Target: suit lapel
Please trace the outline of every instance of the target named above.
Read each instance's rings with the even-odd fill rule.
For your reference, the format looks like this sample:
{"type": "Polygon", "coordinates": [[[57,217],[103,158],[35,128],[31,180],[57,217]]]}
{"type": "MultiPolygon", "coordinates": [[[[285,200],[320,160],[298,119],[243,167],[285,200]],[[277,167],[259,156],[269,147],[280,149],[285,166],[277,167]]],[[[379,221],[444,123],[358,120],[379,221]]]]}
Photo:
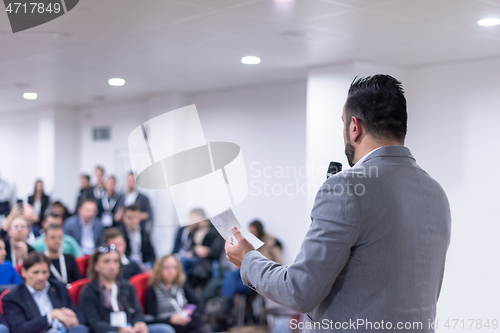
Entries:
{"type": "Polygon", "coordinates": [[[32,318],[35,318],[41,316],[39,309],[33,298],[33,297],[29,291],[23,283],[20,288],[21,298],[25,300],[26,304],[32,315],[32,318]]]}
{"type": "Polygon", "coordinates": [[[63,304],[61,304],[61,300],[59,296],[58,298],[58,294],[56,288],[51,284],[50,289],[49,287],[48,295],[50,299],[54,309],[60,308],[63,307],[63,304]]]}

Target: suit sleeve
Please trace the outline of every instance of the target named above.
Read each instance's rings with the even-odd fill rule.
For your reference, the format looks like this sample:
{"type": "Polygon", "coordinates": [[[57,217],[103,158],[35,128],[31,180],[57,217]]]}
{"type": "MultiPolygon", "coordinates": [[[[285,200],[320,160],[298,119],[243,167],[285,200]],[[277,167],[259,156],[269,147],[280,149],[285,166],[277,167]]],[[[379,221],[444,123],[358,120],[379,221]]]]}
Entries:
{"type": "Polygon", "coordinates": [[[83,311],[74,303],[69,294],[69,293],[64,285],[61,292],[63,292],[64,302],[65,306],[69,308],[74,311],[77,316],[79,323],[79,324],[84,325],[86,324],[86,320],[83,311]]]}
{"type": "MultiPolygon", "coordinates": [[[[148,262],[152,264],[150,265],[154,265],[156,259],[156,255],[153,247],[151,241],[151,236],[148,232],[144,232],[143,237],[144,238],[146,238],[145,243],[146,243],[143,250],[143,262],[148,262]]],[[[142,240],[144,243],[144,239],[142,240]]]]}
{"type": "Polygon", "coordinates": [[[16,296],[10,293],[4,297],[3,302],[3,307],[4,315],[8,323],[12,333],[38,332],[47,330],[49,326],[46,316],[40,316],[27,322],[24,311],[25,311],[24,307],[19,303],[19,300],[15,299],[16,296]]]}
{"type": "Polygon", "coordinates": [[[293,264],[286,266],[280,265],[266,258],[257,251],[250,251],[244,256],[241,267],[242,282],[262,295],[276,302],[297,312],[306,313],[311,311],[329,294],[335,281],[347,262],[351,251],[351,247],[355,245],[359,232],[359,226],[357,204],[357,195],[346,195],[353,192],[350,183],[340,176],[330,177],[323,185],[317,194],[311,214],[312,221],[299,252],[293,264]]]}

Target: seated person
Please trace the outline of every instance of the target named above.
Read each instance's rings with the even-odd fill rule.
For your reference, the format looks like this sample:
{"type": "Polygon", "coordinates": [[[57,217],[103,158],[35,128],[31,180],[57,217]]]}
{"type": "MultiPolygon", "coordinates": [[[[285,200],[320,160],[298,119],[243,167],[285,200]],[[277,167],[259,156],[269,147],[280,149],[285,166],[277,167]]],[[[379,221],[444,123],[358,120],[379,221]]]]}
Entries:
{"type": "Polygon", "coordinates": [[[34,252],[27,257],[23,262],[22,273],[25,283],[19,285],[3,297],[3,306],[4,314],[12,333],[21,333],[46,331],[52,329],[58,331],[62,331],[66,329],[69,333],[88,333],[87,328],[81,324],[84,319],[80,311],[75,305],[71,299],[65,285],[53,280],[49,280],[50,273],[49,271],[50,259],[41,253],[34,252]]]}
{"type": "Polygon", "coordinates": [[[135,288],[125,279],[121,279],[122,269],[120,254],[116,250],[113,244],[108,247],[100,246],[90,259],[89,266],[89,277],[91,281],[83,291],[80,296],[80,305],[88,322],[95,333],[123,332],[128,333],[145,333],[149,332],[154,333],[174,333],[174,329],[170,326],[166,324],[157,324],[147,325],[144,321],[144,316],[136,294],[135,288]]]}
{"type": "Polygon", "coordinates": [[[193,225],[192,240],[189,250],[184,253],[184,256],[179,256],[186,274],[187,280],[191,287],[204,286],[210,280],[212,273],[212,262],[219,259],[225,246],[225,241],[209,220],[205,218],[205,212],[201,209],[193,209],[190,213],[190,220],[193,225]]]}
{"type": "Polygon", "coordinates": [[[134,275],[142,273],[142,271],[137,263],[128,259],[125,254],[127,245],[125,241],[124,236],[121,231],[116,228],[108,228],[104,233],[104,243],[108,246],[114,243],[116,250],[121,254],[121,260],[123,268],[123,278],[128,280],[134,275]]]}
{"type": "Polygon", "coordinates": [[[118,225],[118,229],[124,234],[127,245],[126,252],[127,257],[136,262],[141,266],[141,269],[146,270],[152,267],[156,258],[155,252],[150,239],[150,236],[146,229],[141,223],[141,212],[139,207],[135,205],[124,207],[123,222],[118,225]]]}
{"type": "Polygon", "coordinates": [[[56,224],[53,224],[48,227],[45,232],[45,240],[48,250],[44,253],[51,260],[50,271],[50,276],[60,282],[66,284],[71,283],[82,278],[82,277],[77,264],[74,258],[71,254],[64,254],[61,247],[63,239],[63,230],[61,226],[56,224]]]}
{"type": "Polygon", "coordinates": [[[4,285],[19,284],[23,282],[17,271],[10,262],[5,262],[5,257],[6,259],[7,253],[6,248],[4,240],[0,238],[0,285],[4,285]]]}
{"type": "Polygon", "coordinates": [[[64,233],[72,237],[77,241],[85,255],[90,255],[95,252],[95,248],[101,244],[102,238],[103,227],[99,218],[96,217],[97,213],[97,205],[95,199],[85,199],[78,210],[78,214],[67,219],[64,224],[64,233]]]}
{"type": "Polygon", "coordinates": [[[67,208],[65,207],[63,203],[59,201],[54,201],[56,202],[53,202],[50,210],[49,211],[53,213],[62,217],[63,223],[69,216],[70,218],[70,213],[69,213],[67,208]]]}
{"type": "MultiPolygon", "coordinates": [[[[51,212],[45,219],[42,223],[42,227],[41,234],[35,241],[31,246],[38,252],[43,252],[47,251],[47,245],[45,242],[45,230],[51,225],[58,225],[62,227],[63,221],[62,216],[51,212]]],[[[83,256],[83,253],[81,247],[73,237],[68,235],[63,235],[62,243],[61,247],[64,254],[71,254],[75,258],[83,256]]]]}
{"type": "Polygon", "coordinates": [[[35,251],[26,241],[28,237],[29,230],[28,223],[22,216],[17,216],[9,223],[10,225],[8,233],[8,237],[4,238],[5,245],[7,254],[6,259],[10,261],[13,267],[17,267],[17,263],[18,264],[30,253],[35,251]]]}
{"type": "Polygon", "coordinates": [[[12,210],[6,218],[4,222],[0,231],[0,237],[5,238],[9,231],[12,221],[18,217],[24,218],[28,224],[28,232],[27,236],[26,241],[29,245],[33,244],[35,240],[40,234],[40,228],[38,225],[34,225],[38,218],[33,208],[30,204],[24,204],[20,203],[13,206],[12,210]]]}
{"type": "Polygon", "coordinates": [[[149,287],[146,294],[146,307],[145,312],[155,317],[154,322],[161,323],[166,323],[172,325],[177,333],[206,332],[212,332],[210,328],[205,324],[202,318],[204,307],[203,302],[196,296],[194,292],[185,282],[186,278],[181,264],[175,255],[167,255],[156,261],[149,283],[149,287]],[[189,304],[197,307],[193,310],[185,307],[189,304]]]}

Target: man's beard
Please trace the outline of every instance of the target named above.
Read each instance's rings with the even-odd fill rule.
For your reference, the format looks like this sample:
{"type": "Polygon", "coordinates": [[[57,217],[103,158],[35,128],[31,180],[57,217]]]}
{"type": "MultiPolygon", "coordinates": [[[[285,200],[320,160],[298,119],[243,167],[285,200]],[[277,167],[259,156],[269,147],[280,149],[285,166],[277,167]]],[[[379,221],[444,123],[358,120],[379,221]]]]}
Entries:
{"type": "Polygon", "coordinates": [[[350,136],[348,132],[347,134],[347,141],[345,145],[345,154],[347,158],[349,165],[352,167],[354,164],[353,159],[354,161],[355,151],[355,147],[351,144],[350,140],[350,136]]]}

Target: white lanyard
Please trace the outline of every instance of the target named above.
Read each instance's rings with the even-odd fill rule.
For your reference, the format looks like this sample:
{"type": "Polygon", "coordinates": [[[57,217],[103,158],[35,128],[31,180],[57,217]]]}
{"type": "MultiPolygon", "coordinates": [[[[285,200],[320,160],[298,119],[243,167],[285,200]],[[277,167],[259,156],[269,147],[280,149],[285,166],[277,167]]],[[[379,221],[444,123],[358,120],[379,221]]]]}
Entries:
{"type": "Polygon", "coordinates": [[[11,254],[11,261],[13,266],[16,267],[17,265],[16,260],[15,249],[13,245],[12,239],[10,240],[11,254]]]}
{"type": "Polygon", "coordinates": [[[111,212],[116,204],[117,200],[113,197],[110,198],[112,199],[108,201],[108,197],[106,191],[102,197],[102,202],[103,208],[107,211],[111,212]]]}
{"type": "Polygon", "coordinates": [[[171,298],[169,298],[169,300],[178,313],[182,311],[181,305],[182,307],[184,304],[184,302],[180,288],[179,287],[176,294],[177,302],[173,301],[175,300],[171,298]]]}
{"type": "Polygon", "coordinates": [[[115,282],[112,286],[111,289],[111,294],[110,301],[112,308],[114,312],[119,312],[118,298],[118,288],[115,282]]]}
{"type": "MultiPolygon", "coordinates": [[[[50,265],[50,269],[52,273],[56,278],[59,281],[63,283],[68,283],[66,266],[65,262],[65,258],[60,248],[59,253],[59,261],[61,273],[58,272],[56,268],[53,264],[50,265]]],[[[48,258],[48,251],[45,251],[45,254],[48,258]]]]}

